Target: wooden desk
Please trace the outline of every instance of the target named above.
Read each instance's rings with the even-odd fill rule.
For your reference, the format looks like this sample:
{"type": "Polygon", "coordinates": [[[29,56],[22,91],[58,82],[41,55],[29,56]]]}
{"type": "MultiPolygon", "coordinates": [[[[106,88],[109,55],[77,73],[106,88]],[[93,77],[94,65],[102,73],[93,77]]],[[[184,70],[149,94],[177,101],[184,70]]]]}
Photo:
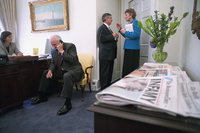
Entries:
{"type": "Polygon", "coordinates": [[[139,109],[131,105],[129,106],[124,107],[120,107],[109,105],[104,104],[97,102],[96,102],[88,108],[88,110],[94,112],[94,129],[95,133],[186,133],[190,132],[199,133],[200,131],[200,119],[189,118],[178,116],[173,116],[163,113],[155,112],[139,109]]]}
{"type": "Polygon", "coordinates": [[[50,60],[38,60],[34,61],[29,61],[13,63],[8,63],[4,65],[0,65],[0,111],[2,111],[7,108],[14,105],[20,104],[24,101],[32,97],[37,95],[39,83],[40,83],[41,76],[43,71],[49,67],[50,60]]]}

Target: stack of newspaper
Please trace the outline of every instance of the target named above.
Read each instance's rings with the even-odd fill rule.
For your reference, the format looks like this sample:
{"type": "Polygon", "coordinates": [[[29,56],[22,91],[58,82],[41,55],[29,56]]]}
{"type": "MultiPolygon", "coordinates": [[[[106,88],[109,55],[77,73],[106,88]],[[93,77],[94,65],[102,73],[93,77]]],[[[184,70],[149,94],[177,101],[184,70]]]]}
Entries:
{"type": "Polygon", "coordinates": [[[134,71],[122,79],[113,84],[102,91],[96,94],[97,100],[103,103],[121,106],[126,105],[132,104],[144,109],[154,111],[164,112],[168,113],[172,115],[181,115],[187,117],[191,117],[200,118],[200,82],[192,82],[184,70],[183,72],[180,67],[176,66],[172,66],[168,64],[149,63],[145,63],[140,69],[134,71]]]}

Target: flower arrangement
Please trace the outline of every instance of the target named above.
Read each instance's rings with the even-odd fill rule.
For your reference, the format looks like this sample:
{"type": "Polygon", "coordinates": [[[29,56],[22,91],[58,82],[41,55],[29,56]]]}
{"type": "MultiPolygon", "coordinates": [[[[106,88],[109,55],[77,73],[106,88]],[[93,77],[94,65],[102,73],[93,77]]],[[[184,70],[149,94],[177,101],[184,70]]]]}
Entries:
{"type": "Polygon", "coordinates": [[[200,11],[197,11],[196,13],[196,17],[197,19],[200,15],[200,11]]]}
{"type": "Polygon", "coordinates": [[[152,37],[152,38],[150,41],[150,45],[152,48],[156,48],[157,46],[157,50],[161,52],[154,54],[153,52],[153,57],[156,62],[163,62],[167,57],[167,52],[163,52],[163,48],[165,44],[169,40],[170,36],[175,34],[177,30],[177,28],[180,24],[183,18],[184,18],[189,14],[188,12],[184,13],[181,19],[179,20],[178,21],[178,17],[172,17],[172,15],[174,11],[174,6],[172,6],[171,8],[170,6],[170,11],[168,15],[163,14],[165,13],[159,14],[158,15],[159,11],[154,11],[155,13],[154,18],[151,16],[147,19],[144,21],[146,25],[146,27],[143,26],[141,21],[138,22],[138,26],[142,28],[146,33],[152,37]]]}

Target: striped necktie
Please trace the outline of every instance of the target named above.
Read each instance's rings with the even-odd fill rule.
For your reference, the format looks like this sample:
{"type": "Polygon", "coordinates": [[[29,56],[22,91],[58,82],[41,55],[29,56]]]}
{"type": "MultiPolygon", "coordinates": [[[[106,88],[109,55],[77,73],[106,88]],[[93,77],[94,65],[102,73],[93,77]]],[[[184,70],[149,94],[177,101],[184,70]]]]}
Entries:
{"type": "Polygon", "coordinates": [[[110,27],[108,27],[109,31],[110,29],[111,35],[113,32],[110,27]]]}

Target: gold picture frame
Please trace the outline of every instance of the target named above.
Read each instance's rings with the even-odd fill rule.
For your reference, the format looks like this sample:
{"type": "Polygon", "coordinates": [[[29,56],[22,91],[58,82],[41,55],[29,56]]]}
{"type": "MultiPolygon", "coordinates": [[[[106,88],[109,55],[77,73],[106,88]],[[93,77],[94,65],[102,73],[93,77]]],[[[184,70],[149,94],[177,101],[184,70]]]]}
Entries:
{"type": "Polygon", "coordinates": [[[29,2],[30,14],[31,23],[32,29],[31,31],[32,33],[37,32],[43,32],[58,31],[69,30],[69,25],[68,6],[68,0],[43,0],[39,1],[29,2]]]}

